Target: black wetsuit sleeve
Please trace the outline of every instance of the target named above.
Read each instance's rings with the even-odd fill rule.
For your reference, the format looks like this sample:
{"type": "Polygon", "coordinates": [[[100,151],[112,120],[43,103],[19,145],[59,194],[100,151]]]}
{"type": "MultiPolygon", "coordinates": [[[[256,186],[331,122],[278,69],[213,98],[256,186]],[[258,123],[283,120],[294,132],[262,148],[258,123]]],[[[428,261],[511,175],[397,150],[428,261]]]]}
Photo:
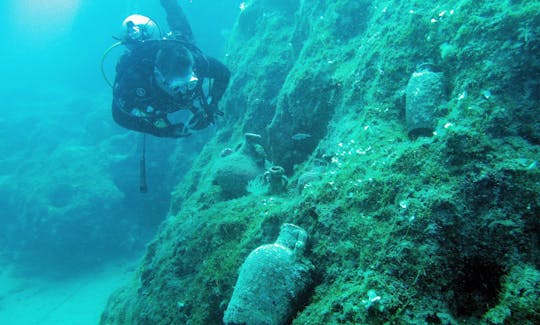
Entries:
{"type": "Polygon", "coordinates": [[[222,97],[228,86],[230,77],[230,70],[222,63],[218,60],[214,58],[210,57],[206,57],[208,64],[207,77],[213,80],[212,89],[211,87],[209,95],[212,100],[211,104],[217,104],[222,97]]]}
{"type": "Polygon", "coordinates": [[[185,14],[180,6],[176,0],[160,0],[161,4],[164,9],[166,13],[166,18],[170,29],[173,34],[175,39],[182,40],[193,44],[195,43],[192,30],[190,25],[185,14]]]}

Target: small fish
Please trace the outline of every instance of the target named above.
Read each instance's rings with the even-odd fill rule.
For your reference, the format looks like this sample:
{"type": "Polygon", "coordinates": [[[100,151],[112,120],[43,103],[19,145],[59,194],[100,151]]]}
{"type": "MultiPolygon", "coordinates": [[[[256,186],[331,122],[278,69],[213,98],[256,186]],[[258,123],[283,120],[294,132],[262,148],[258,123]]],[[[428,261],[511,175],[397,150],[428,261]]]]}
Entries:
{"type": "Polygon", "coordinates": [[[305,133],[296,133],[298,134],[294,134],[291,138],[292,140],[299,141],[307,139],[313,137],[309,134],[305,133]]]}

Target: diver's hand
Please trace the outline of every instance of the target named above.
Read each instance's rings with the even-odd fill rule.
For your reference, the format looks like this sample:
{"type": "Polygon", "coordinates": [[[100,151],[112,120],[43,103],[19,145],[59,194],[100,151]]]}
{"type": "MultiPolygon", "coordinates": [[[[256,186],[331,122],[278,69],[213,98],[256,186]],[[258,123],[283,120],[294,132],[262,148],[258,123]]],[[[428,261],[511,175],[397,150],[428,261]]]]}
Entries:
{"type": "Polygon", "coordinates": [[[215,115],[222,116],[225,114],[223,112],[218,109],[217,104],[212,102],[205,108],[205,113],[206,113],[205,117],[209,124],[215,124],[215,115]]]}
{"type": "Polygon", "coordinates": [[[209,108],[210,112],[214,115],[223,116],[224,114],[224,112],[220,110],[219,109],[217,103],[211,103],[209,106],[209,108]]]}
{"type": "Polygon", "coordinates": [[[193,117],[189,120],[188,124],[188,128],[194,130],[198,130],[206,128],[211,122],[211,121],[203,110],[199,110],[194,113],[193,117]]]}
{"type": "Polygon", "coordinates": [[[174,138],[178,138],[190,136],[192,134],[188,131],[190,130],[182,123],[177,124],[169,126],[170,129],[170,136],[174,138]]]}

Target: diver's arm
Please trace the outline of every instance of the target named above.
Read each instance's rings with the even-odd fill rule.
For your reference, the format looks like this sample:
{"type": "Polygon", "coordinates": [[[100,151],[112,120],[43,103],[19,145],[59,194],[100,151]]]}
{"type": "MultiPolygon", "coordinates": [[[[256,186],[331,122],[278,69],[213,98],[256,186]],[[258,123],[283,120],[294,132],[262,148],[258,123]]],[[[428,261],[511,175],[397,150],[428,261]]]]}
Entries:
{"type": "Polygon", "coordinates": [[[190,43],[195,43],[191,27],[182,9],[176,0],[159,0],[166,13],[166,16],[169,27],[175,38],[186,41],[190,43]]]}
{"type": "Polygon", "coordinates": [[[113,98],[112,109],[113,120],[120,125],[128,129],[140,132],[151,134],[158,137],[168,137],[173,138],[184,137],[190,135],[186,131],[185,127],[182,123],[173,125],[165,118],[161,118],[158,123],[149,118],[141,116],[136,116],[123,109],[121,102],[116,96],[113,98]],[[160,125],[162,127],[157,127],[156,125],[160,125]]]}
{"type": "Polygon", "coordinates": [[[208,64],[208,69],[206,77],[213,79],[212,87],[210,90],[209,97],[211,97],[211,104],[215,105],[219,102],[227,88],[229,83],[230,75],[230,70],[222,63],[218,60],[214,58],[210,57],[206,57],[208,64]]]}

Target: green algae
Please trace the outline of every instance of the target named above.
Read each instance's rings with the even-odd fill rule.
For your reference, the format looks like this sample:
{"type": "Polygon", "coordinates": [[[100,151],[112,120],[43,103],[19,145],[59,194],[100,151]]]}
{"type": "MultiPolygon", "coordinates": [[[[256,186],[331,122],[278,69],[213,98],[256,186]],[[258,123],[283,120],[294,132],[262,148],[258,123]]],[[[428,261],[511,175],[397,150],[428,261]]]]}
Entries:
{"type": "Polygon", "coordinates": [[[316,284],[292,324],[346,323],[351,324],[455,324],[463,322],[497,324],[526,320],[532,322],[538,317],[538,237],[540,206],[540,172],[535,163],[539,158],[538,96],[530,91],[539,84],[531,79],[540,69],[540,63],[530,52],[538,49],[539,3],[509,1],[495,5],[487,1],[408,2],[320,1],[251,2],[240,17],[230,43],[229,61],[235,75],[225,102],[228,117],[218,134],[205,148],[184,183],[179,185],[173,196],[173,215],[150,247],[139,273],[148,274],[112,297],[101,324],[122,324],[115,315],[125,314],[124,323],[151,324],[219,324],[236,279],[238,267],[251,250],[274,239],[282,222],[300,225],[310,236],[305,256],[316,266],[316,284]],[[245,132],[261,133],[269,160],[284,164],[292,184],[286,194],[269,196],[261,189],[228,201],[211,182],[222,149],[239,145],[245,132]],[[404,90],[410,76],[418,67],[426,64],[445,75],[446,102],[437,109],[438,123],[433,136],[412,140],[407,137],[404,119],[404,90]],[[313,144],[296,144],[289,136],[312,126],[313,144]],[[357,16],[363,20],[354,25],[357,16]]]}

